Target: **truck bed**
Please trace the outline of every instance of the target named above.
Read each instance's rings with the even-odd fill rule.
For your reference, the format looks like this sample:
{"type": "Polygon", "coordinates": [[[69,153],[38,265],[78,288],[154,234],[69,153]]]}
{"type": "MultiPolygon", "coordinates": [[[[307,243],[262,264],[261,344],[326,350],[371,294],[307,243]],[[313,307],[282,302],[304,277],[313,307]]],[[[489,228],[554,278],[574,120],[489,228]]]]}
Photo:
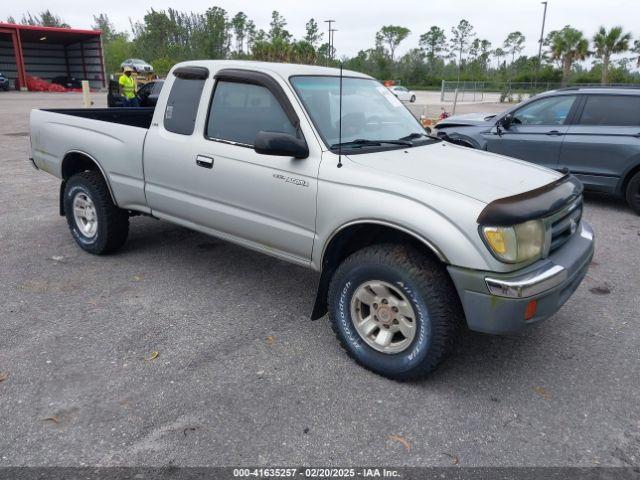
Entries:
{"type": "Polygon", "coordinates": [[[63,166],[65,159],[71,156],[82,156],[96,163],[105,176],[118,206],[122,208],[135,210],[144,212],[148,210],[144,193],[143,156],[143,146],[152,121],[153,108],[80,108],[76,109],[36,109],[31,111],[30,122],[33,161],[37,167],[59,178],[64,178],[63,166]]]}
{"type": "Polygon", "coordinates": [[[67,115],[120,124],[142,128],[149,129],[151,124],[154,111],[154,108],[86,108],[64,109],[41,109],[43,111],[67,115]]]}

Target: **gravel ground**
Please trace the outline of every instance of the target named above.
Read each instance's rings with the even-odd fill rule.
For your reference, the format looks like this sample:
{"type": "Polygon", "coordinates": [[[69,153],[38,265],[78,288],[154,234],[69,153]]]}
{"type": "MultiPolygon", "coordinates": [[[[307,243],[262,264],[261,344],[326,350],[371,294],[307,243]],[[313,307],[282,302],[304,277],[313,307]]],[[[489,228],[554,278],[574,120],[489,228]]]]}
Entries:
{"type": "MultiPolygon", "coordinates": [[[[618,200],[588,195],[584,214],[597,232],[596,255],[587,278],[560,312],[543,324],[512,338],[465,333],[451,358],[427,381],[401,384],[381,378],[355,365],[341,350],[326,320],[308,321],[316,276],[308,271],[164,222],[141,217],[133,218],[130,239],[121,253],[100,258],[83,253],[73,242],[64,219],[57,215],[59,182],[28,165],[28,112],[31,107],[77,106],[81,100],[77,94],[0,94],[0,150],[3,154],[0,175],[0,371],[7,378],[0,382],[0,465],[257,465],[522,466],[636,466],[640,464],[640,352],[639,348],[640,219],[618,200]]],[[[96,96],[96,105],[104,104],[104,96],[96,96]]]]}

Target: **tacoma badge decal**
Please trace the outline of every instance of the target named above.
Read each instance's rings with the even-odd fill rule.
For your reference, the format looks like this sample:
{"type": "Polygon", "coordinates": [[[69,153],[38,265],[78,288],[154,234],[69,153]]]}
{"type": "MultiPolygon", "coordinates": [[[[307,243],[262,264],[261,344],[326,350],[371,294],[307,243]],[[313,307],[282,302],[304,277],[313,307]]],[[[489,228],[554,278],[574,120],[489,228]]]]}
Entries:
{"type": "Polygon", "coordinates": [[[308,187],[309,185],[307,181],[300,179],[291,177],[287,177],[279,174],[273,174],[273,177],[277,179],[283,180],[287,183],[291,183],[295,185],[300,186],[308,187]]]}

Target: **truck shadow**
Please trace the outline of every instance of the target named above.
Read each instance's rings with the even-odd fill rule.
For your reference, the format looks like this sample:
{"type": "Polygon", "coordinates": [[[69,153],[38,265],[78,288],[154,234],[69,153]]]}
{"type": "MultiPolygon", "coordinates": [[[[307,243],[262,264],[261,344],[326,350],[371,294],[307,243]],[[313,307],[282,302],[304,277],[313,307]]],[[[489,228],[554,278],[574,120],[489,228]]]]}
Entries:
{"type": "MultiPolygon", "coordinates": [[[[247,317],[260,318],[260,312],[267,312],[270,316],[277,315],[276,323],[283,328],[297,327],[303,334],[312,309],[318,274],[303,268],[182,227],[178,227],[163,221],[143,218],[132,220],[131,235],[121,254],[138,257],[142,264],[162,262],[161,268],[184,278],[175,281],[186,281],[195,298],[210,298],[213,303],[217,294],[224,295],[226,291],[218,291],[210,286],[224,278],[223,289],[242,289],[250,294],[242,308],[252,313],[247,317]],[[281,301],[285,291],[287,302],[281,301]]],[[[515,375],[525,375],[532,364],[543,365],[548,359],[548,347],[541,353],[540,344],[559,343],[544,325],[535,325],[519,335],[500,337],[476,333],[463,328],[453,353],[438,370],[425,380],[413,384],[435,389],[439,384],[450,385],[451,381],[499,385],[515,375]]],[[[232,342],[218,347],[230,352],[242,346],[243,341],[232,342]]],[[[319,321],[327,331],[327,339],[334,339],[326,316],[319,321]]],[[[345,354],[334,344],[327,346],[327,354],[345,354]]],[[[361,369],[354,364],[354,375],[362,374],[361,369]]],[[[618,207],[619,203],[606,198],[602,200],[618,207]]],[[[201,309],[207,307],[205,299],[204,304],[192,306],[201,309]]],[[[197,361],[208,361],[204,358],[197,361]]]]}
{"type": "Polygon", "coordinates": [[[595,192],[584,192],[584,198],[586,202],[587,209],[591,203],[595,206],[605,208],[609,208],[634,214],[632,209],[628,205],[624,199],[611,195],[595,192]]]}

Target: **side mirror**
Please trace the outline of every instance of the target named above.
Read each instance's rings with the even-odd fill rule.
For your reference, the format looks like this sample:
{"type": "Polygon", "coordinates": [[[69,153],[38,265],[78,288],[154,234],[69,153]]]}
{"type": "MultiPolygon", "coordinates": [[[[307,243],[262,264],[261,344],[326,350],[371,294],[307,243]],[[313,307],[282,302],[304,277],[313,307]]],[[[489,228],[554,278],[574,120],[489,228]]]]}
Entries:
{"type": "Polygon", "coordinates": [[[510,127],[514,122],[514,115],[511,113],[506,114],[501,120],[500,118],[499,124],[505,129],[509,129],[510,127]]]}
{"type": "Polygon", "coordinates": [[[302,159],[309,157],[309,149],[304,139],[298,138],[292,135],[280,132],[275,132],[259,131],[254,142],[254,150],[260,154],[292,157],[302,159]]]}

